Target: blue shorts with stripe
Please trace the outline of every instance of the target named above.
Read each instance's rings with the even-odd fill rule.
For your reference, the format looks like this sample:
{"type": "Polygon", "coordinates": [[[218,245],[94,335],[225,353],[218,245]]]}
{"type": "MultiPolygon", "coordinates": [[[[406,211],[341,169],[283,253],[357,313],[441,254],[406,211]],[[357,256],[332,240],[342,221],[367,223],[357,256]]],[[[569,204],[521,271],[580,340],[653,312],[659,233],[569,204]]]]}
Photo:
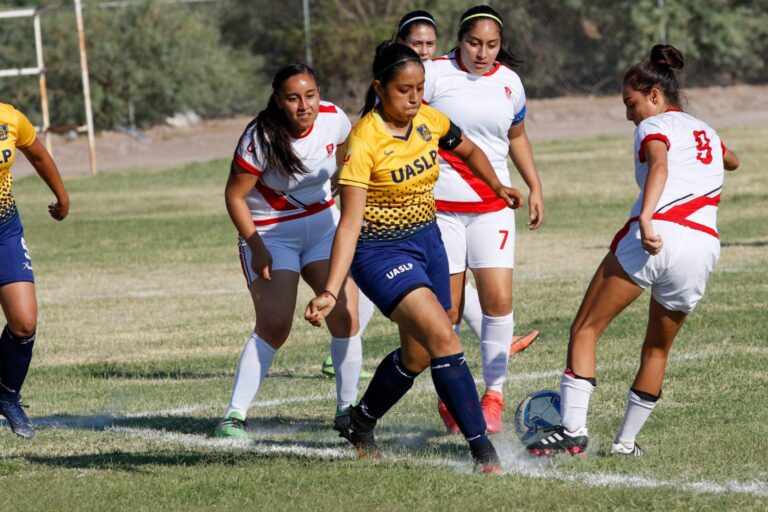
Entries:
{"type": "Polygon", "coordinates": [[[0,286],[16,282],[34,282],[34,278],[31,260],[24,240],[21,219],[17,212],[12,217],[0,225],[0,286]]]}
{"type": "Polygon", "coordinates": [[[450,277],[447,257],[437,224],[433,222],[416,235],[407,239],[382,242],[369,242],[358,244],[351,267],[352,276],[362,292],[374,303],[385,316],[389,317],[400,302],[409,292],[421,287],[427,287],[433,291],[441,305],[447,310],[451,308],[450,287],[450,277]]]}

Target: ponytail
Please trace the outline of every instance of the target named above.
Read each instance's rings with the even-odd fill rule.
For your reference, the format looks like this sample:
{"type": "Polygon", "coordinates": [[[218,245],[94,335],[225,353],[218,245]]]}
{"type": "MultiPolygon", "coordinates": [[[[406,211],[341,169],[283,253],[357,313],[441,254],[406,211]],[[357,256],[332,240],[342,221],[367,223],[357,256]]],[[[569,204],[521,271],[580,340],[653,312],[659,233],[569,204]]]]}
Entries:
{"type": "Polygon", "coordinates": [[[622,83],[647,95],[653,87],[659,88],[663,93],[669,105],[680,108],[683,106],[684,98],[675,71],[684,67],[684,59],[682,53],[671,45],[656,44],[651,51],[650,58],[634,65],[626,71],[622,83]]]}

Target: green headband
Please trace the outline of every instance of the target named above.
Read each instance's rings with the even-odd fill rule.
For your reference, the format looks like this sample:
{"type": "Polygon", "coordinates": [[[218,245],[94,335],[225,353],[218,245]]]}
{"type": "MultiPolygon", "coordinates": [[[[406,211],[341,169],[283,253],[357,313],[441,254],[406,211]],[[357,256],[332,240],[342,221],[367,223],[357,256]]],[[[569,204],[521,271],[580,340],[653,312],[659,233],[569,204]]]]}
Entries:
{"type": "Polygon", "coordinates": [[[488,13],[478,13],[466,17],[461,20],[460,24],[462,25],[469,20],[474,18],[483,17],[490,18],[496,21],[503,27],[503,23],[500,18],[492,14],[488,13]]]}

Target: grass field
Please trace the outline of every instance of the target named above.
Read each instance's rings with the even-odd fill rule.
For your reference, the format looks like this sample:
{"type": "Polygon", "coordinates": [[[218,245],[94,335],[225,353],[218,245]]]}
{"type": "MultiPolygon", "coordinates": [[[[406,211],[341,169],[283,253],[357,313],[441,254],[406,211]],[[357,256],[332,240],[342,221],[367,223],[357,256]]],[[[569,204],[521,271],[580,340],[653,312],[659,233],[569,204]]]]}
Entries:
{"type": "MultiPolygon", "coordinates": [[[[24,395],[39,430],[33,441],[14,437],[5,425],[0,432],[0,500],[3,510],[330,510],[549,510],[553,509],[690,510],[765,510],[768,506],[768,313],[768,190],[766,129],[724,131],[723,139],[742,156],[743,169],[727,176],[719,222],[724,251],[705,298],[688,321],[674,347],[662,400],[639,438],[648,456],[637,460],[604,456],[622,417],[626,393],[637,365],[645,323],[647,295],[616,320],[599,346],[599,381],[589,418],[592,442],[586,458],[528,459],[511,429],[495,438],[507,471],[502,477],[474,475],[462,440],[442,435],[431,380],[424,374],[409,395],[380,422],[379,436],[387,457],[381,462],[356,461],[351,450],[329,429],[335,403],[333,382],[320,377],[319,365],[329,346],[326,331],[312,328],[297,315],[290,340],[280,352],[251,412],[247,442],[218,441],[210,436],[228,401],[237,356],[253,325],[253,313],[236,254],[235,233],[224,211],[222,192],[229,162],[216,161],[163,172],[134,171],[67,180],[73,202],[69,219],[59,225],[46,217],[49,194],[39,178],[22,179],[15,187],[36,272],[40,306],[39,335],[24,395]]],[[[531,234],[518,225],[515,312],[518,333],[534,327],[542,331],[541,340],[530,350],[512,359],[506,389],[508,422],[518,401],[532,389],[557,388],[564,361],[568,328],[588,282],[616,230],[623,224],[635,195],[629,139],[601,138],[589,140],[542,143],[534,147],[545,188],[548,215],[542,230],[531,234]]],[[[369,370],[397,344],[394,326],[377,314],[364,336],[365,365],[369,370]]],[[[464,341],[476,377],[480,376],[478,342],[466,329],[464,341]]],[[[302,311],[310,295],[303,287],[299,302],[302,311]]]]}

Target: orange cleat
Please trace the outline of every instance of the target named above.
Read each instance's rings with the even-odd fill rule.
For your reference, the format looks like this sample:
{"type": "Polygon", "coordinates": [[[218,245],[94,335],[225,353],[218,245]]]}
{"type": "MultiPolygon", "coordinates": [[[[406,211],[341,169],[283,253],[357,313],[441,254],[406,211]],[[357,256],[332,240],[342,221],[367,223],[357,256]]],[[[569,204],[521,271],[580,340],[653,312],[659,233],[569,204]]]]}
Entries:
{"type": "Polygon", "coordinates": [[[457,424],[448,410],[444,402],[438,399],[438,412],[446,428],[447,433],[452,435],[456,435],[460,433],[460,430],[457,424]]]}
{"type": "Polygon", "coordinates": [[[540,331],[536,330],[532,330],[532,331],[525,335],[519,336],[513,336],[512,343],[510,347],[509,354],[511,355],[522,352],[526,349],[539,337],[540,331]]]}
{"type": "Polygon", "coordinates": [[[480,401],[482,410],[487,426],[488,433],[498,433],[502,431],[503,427],[502,411],[503,411],[504,404],[501,393],[491,390],[487,390],[480,401]]]}

